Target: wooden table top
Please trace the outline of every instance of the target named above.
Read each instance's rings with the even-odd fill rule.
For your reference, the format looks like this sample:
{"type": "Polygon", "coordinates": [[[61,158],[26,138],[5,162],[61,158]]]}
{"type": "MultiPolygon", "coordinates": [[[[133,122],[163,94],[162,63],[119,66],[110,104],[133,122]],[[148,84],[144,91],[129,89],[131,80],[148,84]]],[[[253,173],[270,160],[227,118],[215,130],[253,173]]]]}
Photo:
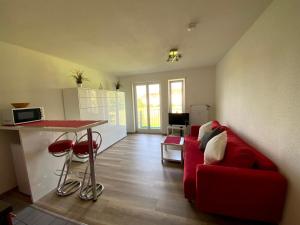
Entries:
{"type": "Polygon", "coordinates": [[[45,131],[67,132],[76,132],[84,130],[104,124],[108,122],[107,120],[43,120],[41,121],[32,122],[28,123],[20,124],[16,126],[1,126],[0,129],[9,130],[14,130],[27,129],[45,131]]]}

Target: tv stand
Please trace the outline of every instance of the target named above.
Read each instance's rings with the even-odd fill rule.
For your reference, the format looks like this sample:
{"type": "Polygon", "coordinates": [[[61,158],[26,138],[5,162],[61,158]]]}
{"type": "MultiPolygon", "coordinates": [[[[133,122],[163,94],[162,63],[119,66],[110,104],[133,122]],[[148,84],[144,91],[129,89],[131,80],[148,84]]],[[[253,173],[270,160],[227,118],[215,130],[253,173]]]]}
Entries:
{"type": "Polygon", "coordinates": [[[187,125],[168,125],[167,130],[167,135],[176,135],[175,132],[175,131],[179,131],[179,136],[184,137],[182,136],[186,135],[187,129],[187,125]]]}

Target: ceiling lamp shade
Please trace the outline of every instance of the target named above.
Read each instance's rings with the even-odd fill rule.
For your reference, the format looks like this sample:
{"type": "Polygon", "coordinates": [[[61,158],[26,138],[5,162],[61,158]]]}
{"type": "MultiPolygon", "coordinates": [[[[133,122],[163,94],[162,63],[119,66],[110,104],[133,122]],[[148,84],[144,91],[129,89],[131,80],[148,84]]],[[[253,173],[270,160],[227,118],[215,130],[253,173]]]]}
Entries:
{"type": "Polygon", "coordinates": [[[169,51],[169,53],[168,57],[167,62],[175,62],[179,61],[180,57],[181,59],[181,54],[179,54],[178,49],[174,49],[176,48],[172,49],[169,51]]]}

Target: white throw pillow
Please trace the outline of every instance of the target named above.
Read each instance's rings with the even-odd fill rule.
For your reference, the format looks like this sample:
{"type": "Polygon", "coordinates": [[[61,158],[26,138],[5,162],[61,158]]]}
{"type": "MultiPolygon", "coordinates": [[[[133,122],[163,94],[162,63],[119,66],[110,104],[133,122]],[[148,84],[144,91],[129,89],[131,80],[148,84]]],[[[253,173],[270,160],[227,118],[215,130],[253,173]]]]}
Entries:
{"type": "Polygon", "coordinates": [[[206,133],[211,131],[212,129],[211,130],[211,125],[212,121],[211,121],[209,122],[208,122],[200,126],[198,135],[198,139],[196,140],[200,141],[201,139],[205,134],[206,133]]]}
{"type": "Polygon", "coordinates": [[[224,131],[223,132],[212,138],[207,144],[204,154],[204,164],[211,164],[222,160],[224,156],[225,150],[227,143],[227,133],[228,132],[224,131]]]}

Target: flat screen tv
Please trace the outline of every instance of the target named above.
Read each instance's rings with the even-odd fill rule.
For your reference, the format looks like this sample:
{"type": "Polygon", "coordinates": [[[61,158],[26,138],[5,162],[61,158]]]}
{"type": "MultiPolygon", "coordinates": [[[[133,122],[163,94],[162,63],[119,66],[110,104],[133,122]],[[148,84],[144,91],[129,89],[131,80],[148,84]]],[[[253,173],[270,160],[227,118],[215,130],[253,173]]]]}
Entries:
{"type": "Polygon", "coordinates": [[[189,125],[189,113],[169,113],[169,125],[189,125]]]}

